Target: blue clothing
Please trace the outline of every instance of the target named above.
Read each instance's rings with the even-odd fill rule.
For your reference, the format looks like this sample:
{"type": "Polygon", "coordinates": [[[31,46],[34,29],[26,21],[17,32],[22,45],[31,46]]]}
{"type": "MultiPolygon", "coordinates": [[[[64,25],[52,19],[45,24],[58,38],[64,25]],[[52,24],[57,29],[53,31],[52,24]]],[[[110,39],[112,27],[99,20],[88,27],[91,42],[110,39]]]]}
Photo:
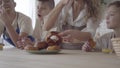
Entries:
{"type": "MultiPolygon", "coordinates": [[[[10,38],[9,35],[8,35],[5,33],[6,29],[5,27],[4,30],[3,36],[4,40],[5,40],[12,45],[15,46],[15,45],[10,38]]],[[[31,41],[34,41],[34,38],[32,36],[28,36],[28,39],[29,37],[31,41]]],[[[16,31],[19,35],[20,32],[19,27],[18,29],[17,27],[16,31]]]]}
{"type": "MultiPolygon", "coordinates": [[[[9,36],[6,32],[6,28],[4,26],[3,36],[4,40],[5,40],[12,45],[15,46],[15,45],[12,41],[9,36]]],[[[17,27],[16,31],[19,35],[20,31],[18,24],[17,22],[17,27]]],[[[31,41],[34,41],[34,38],[32,36],[28,36],[29,39],[30,37],[31,41]]],[[[18,15],[17,18],[18,20],[18,15]]]]}

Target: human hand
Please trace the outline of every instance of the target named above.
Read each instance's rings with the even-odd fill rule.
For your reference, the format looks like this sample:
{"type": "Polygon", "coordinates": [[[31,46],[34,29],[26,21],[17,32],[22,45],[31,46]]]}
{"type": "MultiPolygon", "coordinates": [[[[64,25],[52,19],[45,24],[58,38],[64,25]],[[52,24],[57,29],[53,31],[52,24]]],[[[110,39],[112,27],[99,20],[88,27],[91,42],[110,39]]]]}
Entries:
{"type": "Polygon", "coordinates": [[[19,49],[24,49],[24,48],[26,45],[21,41],[17,41],[17,46],[15,46],[19,49]]]}
{"type": "Polygon", "coordinates": [[[65,31],[64,31],[58,34],[63,38],[64,43],[65,42],[74,42],[74,38],[75,40],[78,35],[80,31],[78,30],[67,30],[65,31]]]}
{"type": "Polygon", "coordinates": [[[82,47],[82,51],[89,52],[93,51],[92,50],[91,45],[90,47],[89,42],[86,42],[82,47]]]}
{"type": "Polygon", "coordinates": [[[22,40],[17,41],[17,45],[19,46],[16,46],[20,49],[25,49],[23,48],[27,45],[34,45],[34,44],[29,38],[25,37],[23,38],[20,39],[22,40]]]}

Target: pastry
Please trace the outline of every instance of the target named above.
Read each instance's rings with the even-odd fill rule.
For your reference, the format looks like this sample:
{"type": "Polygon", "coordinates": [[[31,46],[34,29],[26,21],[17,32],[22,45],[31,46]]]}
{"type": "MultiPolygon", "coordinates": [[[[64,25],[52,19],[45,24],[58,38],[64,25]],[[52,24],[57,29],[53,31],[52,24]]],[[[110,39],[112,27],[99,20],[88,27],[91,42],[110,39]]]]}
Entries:
{"type": "Polygon", "coordinates": [[[0,43],[0,50],[4,50],[3,49],[4,44],[2,43],[0,43]]]}
{"type": "Polygon", "coordinates": [[[44,41],[40,42],[38,42],[33,46],[36,47],[40,50],[40,49],[44,49],[48,47],[47,43],[44,41]]]}
{"type": "Polygon", "coordinates": [[[54,45],[53,46],[49,46],[48,45],[47,50],[60,50],[60,46],[54,45]]]}
{"type": "Polygon", "coordinates": [[[24,47],[24,50],[38,50],[38,48],[31,45],[28,45],[24,47]]]}
{"type": "Polygon", "coordinates": [[[54,45],[60,45],[58,44],[62,43],[62,38],[57,34],[60,32],[53,31],[51,32],[49,32],[51,33],[47,36],[46,41],[49,46],[54,45]]]}

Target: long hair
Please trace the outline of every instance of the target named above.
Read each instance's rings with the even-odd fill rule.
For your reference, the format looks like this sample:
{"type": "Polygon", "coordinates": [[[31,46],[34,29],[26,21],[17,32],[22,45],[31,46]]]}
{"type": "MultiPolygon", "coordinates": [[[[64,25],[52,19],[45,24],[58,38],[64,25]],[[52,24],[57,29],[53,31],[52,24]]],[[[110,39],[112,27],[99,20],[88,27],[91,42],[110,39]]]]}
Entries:
{"type": "Polygon", "coordinates": [[[97,21],[101,19],[101,0],[83,0],[83,2],[86,6],[86,8],[87,12],[86,10],[87,15],[87,19],[91,18],[95,21],[97,21]]]}
{"type": "Polygon", "coordinates": [[[112,1],[114,2],[109,3],[107,7],[114,6],[118,8],[120,8],[120,1],[112,1]]]}

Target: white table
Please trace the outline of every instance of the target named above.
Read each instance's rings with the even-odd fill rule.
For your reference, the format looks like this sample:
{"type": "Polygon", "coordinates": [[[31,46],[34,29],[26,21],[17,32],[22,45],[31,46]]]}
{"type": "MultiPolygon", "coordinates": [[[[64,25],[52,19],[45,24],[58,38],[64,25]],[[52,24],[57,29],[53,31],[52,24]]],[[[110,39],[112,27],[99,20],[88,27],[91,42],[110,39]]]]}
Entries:
{"type": "Polygon", "coordinates": [[[12,47],[13,48],[9,48],[2,50],[4,51],[0,51],[0,68],[120,68],[120,59],[114,54],[107,54],[96,52],[83,52],[79,50],[63,50],[62,49],[61,54],[51,55],[47,55],[35,54],[31,54],[25,51],[17,49],[12,47]]]}

